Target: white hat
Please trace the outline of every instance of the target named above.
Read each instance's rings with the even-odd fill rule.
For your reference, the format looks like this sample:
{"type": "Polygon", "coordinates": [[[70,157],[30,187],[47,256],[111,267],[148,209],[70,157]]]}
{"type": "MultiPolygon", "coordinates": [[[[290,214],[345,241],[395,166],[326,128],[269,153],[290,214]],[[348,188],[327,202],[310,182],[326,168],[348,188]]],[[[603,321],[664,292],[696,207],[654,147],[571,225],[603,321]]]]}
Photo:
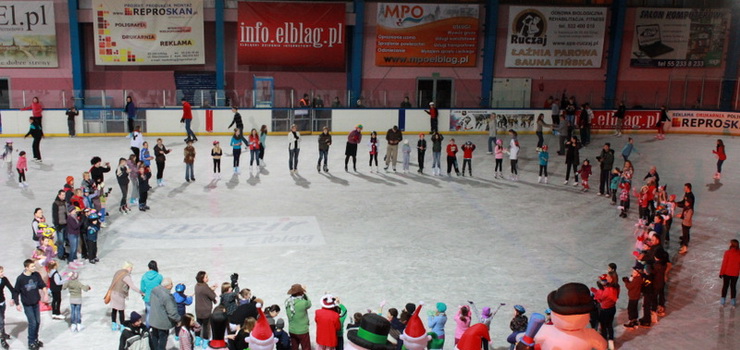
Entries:
{"type": "Polygon", "coordinates": [[[336,299],[336,297],[331,294],[327,294],[321,297],[321,304],[322,308],[330,309],[334,308],[338,305],[336,299]]]}
{"type": "Polygon", "coordinates": [[[429,102],[429,105],[433,105],[436,104],[432,101],[433,102],[429,102]]]}

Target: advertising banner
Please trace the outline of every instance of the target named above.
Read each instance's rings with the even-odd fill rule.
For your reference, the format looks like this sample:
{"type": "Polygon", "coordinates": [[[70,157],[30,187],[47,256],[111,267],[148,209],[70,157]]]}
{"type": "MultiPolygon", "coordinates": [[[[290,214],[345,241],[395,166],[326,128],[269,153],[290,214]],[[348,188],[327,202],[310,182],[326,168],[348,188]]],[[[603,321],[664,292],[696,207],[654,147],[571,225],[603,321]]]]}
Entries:
{"type": "Polygon", "coordinates": [[[375,63],[378,66],[448,67],[475,67],[478,54],[479,5],[446,4],[378,3],[375,63]]]}
{"type": "Polygon", "coordinates": [[[665,68],[688,67],[717,67],[721,65],[725,40],[730,24],[730,9],[683,9],[661,8],[638,8],[636,12],[634,34],[632,43],[631,66],[636,67],[654,67],[665,68]]]}
{"type": "MultiPolygon", "coordinates": [[[[624,118],[623,127],[624,130],[632,129],[636,130],[655,129],[660,116],[660,110],[635,110],[633,111],[627,110],[624,118]]],[[[614,115],[616,111],[614,110],[594,110],[594,116],[591,127],[592,130],[607,130],[616,128],[617,119],[614,115]]]]}
{"type": "Polygon", "coordinates": [[[740,113],[736,112],[693,111],[671,111],[669,114],[671,118],[671,131],[691,133],[705,133],[729,135],[737,136],[740,135],[740,113]]]}
{"type": "Polygon", "coordinates": [[[55,25],[54,5],[52,1],[0,1],[0,67],[31,68],[49,68],[58,67],[58,58],[55,25]]]}
{"type": "Polygon", "coordinates": [[[97,65],[174,65],[205,64],[203,18],[203,0],[93,0],[94,33],[95,41],[95,59],[97,65]]]}
{"type": "Polygon", "coordinates": [[[238,65],[276,66],[292,66],[343,70],[345,66],[345,38],[346,34],[345,19],[345,3],[256,2],[238,2],[238,26],[237,27],[238,65]]]}
{"type": "Polygon", "coordinates": [[[449,131],[466,131],[475,132],[488,131],[488,118],[495,117],[497,128],[500,134],[510,129],[517,131],[534,131],[536,127],[536,116],[542,113],[549,113],[551,110],[474,110],[450,110],[450,120],[449,131]]]}
{"type": "Polygon", "coordinates": [[[601,64],[605,35],[607,8],[591,7],[536,7],[510,6],[505,66],[511,68],[535,67],[540,68],[599,68],[601,64]]]}

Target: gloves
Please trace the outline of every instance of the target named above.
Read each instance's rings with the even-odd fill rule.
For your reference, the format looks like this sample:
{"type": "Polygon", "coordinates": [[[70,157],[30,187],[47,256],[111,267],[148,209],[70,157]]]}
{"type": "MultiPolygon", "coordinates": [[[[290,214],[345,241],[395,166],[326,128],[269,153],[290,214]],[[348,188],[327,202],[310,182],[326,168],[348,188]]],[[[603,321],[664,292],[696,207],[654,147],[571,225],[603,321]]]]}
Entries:
{"type": "Polygon", "coordinates": [[[184,123],[184,118],[181,118],[180,121],[180,123],[184,123]]]}

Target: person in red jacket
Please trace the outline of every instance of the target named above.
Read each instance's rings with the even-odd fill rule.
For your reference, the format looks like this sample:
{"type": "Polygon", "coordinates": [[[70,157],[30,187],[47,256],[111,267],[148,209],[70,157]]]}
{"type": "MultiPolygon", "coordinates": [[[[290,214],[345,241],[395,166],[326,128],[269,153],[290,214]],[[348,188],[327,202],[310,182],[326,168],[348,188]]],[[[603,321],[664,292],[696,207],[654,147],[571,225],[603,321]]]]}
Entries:
{"type": "Polygon", "coordinates": [[[338,343],[337,333],[341,328],[339,313],[337,311],[339,304],[338,298],[328,293],[321,298],[321,306],[323,307],[315,312],[316,332],[316,340],[319,350],[333,349],[337,347],[338,343]]]}
{"type": "Polygon", "coordinates": [[[458,176],[460,175],[456,155],[458,151],[458,147],[455,143],[454,138],[450,140],[446,150],[447,152],[447,173],[450,177],[452,167],[454,166],[455,171],[458,176]]]}
{"type": "Polygon", "coordinates": [[[599,288],[591,288],[594,298],[599,303],[598,314],[601,335],[608,341],[610,349],[613,349],[614,335],[613,323],[616,312],[616,303],[619,297],[619,287],[617,279],[617,275],[614,271],[610,271],[606,274],[602,275],[598,283],[599,288]]]}
{"type": "Polygon", "coordinates": [[[439,113],[437,108],[434,102],[429,102],[429,110],[425,110],[426,113],[429,114],[431,127],[430,134],[433,134],[438,132],[438,117],[439,113]]]}
{"type": "Polygon", "coordinates": [[[632,275],[629,277],[623,277],[623,281],[628,292],[628,296],[629,300],[628,305],[628,316],[629,320],[628,323],[624,324],[624,327],[630,329],[635,329],[638,325],[638,305],[642,287],[644,280],[640,272],[637,268],[633,268],[632,275]]]}
{"type": "Polygon", "coordinates": [[[722,292],[721,297],[720,304],[724,306],[725,305],[727,292],[730,287],[731,306],[736,306],[736,288],[738,280],[738,276],[740,275],[740,245],[738,239],[732,239],[730,242],[730,247],[724,254],[724,255],[720,271],[720,276],[723,280],[722,292]]]}
{"type": "Polygon", "coordinates": [[[467,141],[462,147],[464,157],[463,158],[463,162],[462,173],[464,177],[466,166],[467,166],[470,175],[472,178],[472,163],[471,165],[472,160],[473,152],[476,148],[476,147],[471,141],[467,141]]]}
{"type": "Polygon", "coordinates": [[[715,179],[719,180],[721,177],[722,165],[725,160],[726,160],[725,147],[723,142],[720,138],[719,140],[718,138],[716,146],[716,150],[711,151],[718,157],[717,166],[717,171],[714,176],[714,180],[715,179]]]}
{"type": "Polygon", "coordinates": [[[41,126],[43,107],[41,103],[40,102],[38,97],[33,97],[31,105],[23,108],[20,110],[31,110],[32,112],[32,116],[33,124],[34,124],[40,128],[41,126]]]}
{"type": "Polygon", "coordinates": [[[193,118],[192,113],[191,106],[184,97],[182,98],[183,114],[181,119],[181,123],[184,123],[187,134],[187,138],[184,140],[186,143],[190,140],[194,142],[198,140],[191,128],[191,123],[193,118]]]}

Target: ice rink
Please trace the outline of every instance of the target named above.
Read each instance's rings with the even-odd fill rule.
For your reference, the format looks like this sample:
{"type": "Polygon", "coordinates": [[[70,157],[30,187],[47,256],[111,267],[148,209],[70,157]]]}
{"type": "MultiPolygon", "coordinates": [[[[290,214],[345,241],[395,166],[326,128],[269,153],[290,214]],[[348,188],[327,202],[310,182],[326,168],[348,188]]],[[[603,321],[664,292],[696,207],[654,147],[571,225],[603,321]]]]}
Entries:
{"type": "MultiPolygon", "coordinates": [[[[329,156],[330,173],[316,172],[317,136],[303,137],[298,174],[289,174],[286,136],[268,136],[264,170],[249,172],[249,152],[241,156],[241,175],[233,175],[231,156],[222,159],[222,179],[214,180],[211,170],[211,141],[219,139],[227,155],[231,155],[227,137],[201,135],[196,147],[195,183],[184,182],[183,137],[165,137],[165,146],[172,148],[165,172],[166,187],[154,187],[149,196],[150,211],[122,215],[116,210],[120,192],[113,173],[106,174],[106,186],[114,188],[109,200],[109,227],[101,231],[99,264],[82,267],[79,280],[93,287],[84,297],[82,316],[86,331],[71,334],[67,321],[52,320],[49,312],[43,312],[40,338],[48,349],[112,349],[118,346],[119,333],[110,331],[110,310],[101,302],[115,272],[127,260],[134,263],[133,279],[138,283],[150,259],[158,261],[161,274],[194,289],[196,271],[206,270],[214,283],[222,283],[232,272],[240,273],[240,284],[268,304],[283,304],[292,283],[305,283],[316,310],[319,297],[327,291],[340,296],[350,313],[376,310],[384,299],[388,306],[402,309],[406,302],[427,302],[424,313],[437,301],[448,303],[447,349],[453,348],[456,306],[474,301],[478,309],[504,304],[490,325],[494,348],[505,349],[514,303],[526,306],[527,315],[547,309],[546,295],[566,282],[577,281],[592,287],[611,261],[617,263],[619,276],[627,276],[632,267],[637,203],[633,196],[630,217],[622,220],[607,198],[595,196],[599,185],[596,157],[605,141],[615,149],[615,166],[622,167],[620,152],[628,138],[594,134],[592,143],[579,153],[595,165],[589,194],[564,184],[565,159],[556,155],[556,137],[547,135],[551,156],[549,185],[537,184],[536,136],[521,135],[520,182],[493,178],[493,156],[486,154],[486,136],[445,135],[445,145],[452,136],[460,143],[471,139],[477,146],[473,161],[473,177],[430,177],[431,152],[426,153],[426,175],[417,174],[416,152],[412,152],[410,174],[389,172],[369,173],[366,134],[359,148],[358,173],[343,171],[345,135],[336,135],[329,156]]],[[[732,137],[723,136],[728,156],[721,181],[713,181],[716,159],[711,152],[718,136],[669,135],[665,141],[656,141],[651,134],[635,135],[635,178],[639,184],[651,165],[655,165],[669,193],[681,198],[685,181],[693,184],[697,202],[689,254],[677,255],[680,222],[673,225],[669,250],[674,266],[668,285],[667,315],[651,328],[627,331],[620,325],[627,321],[627,294],[624,286],[617,305],[616,342],[619,349],[732,349],[740,342],[735,308],[719,306],[720,287],[719,266],[730,239],[737,238],[740,221],[737,206],[740,145],[732,137]]],[[[129,155],[129,140],[123,137],[93,138],[45,138],[42,143],[43,164],[29,161],[28,189],[18,188],[15,172],[1,188],[2,255],[0,262],[12,283],[36,245],[28,236],[34,208],[42,207],[50,221],[52,201],[68,175],[74,176],[78,186],[94,155],[115,166],[120,157],[129,155]]],[[[23,313],[8,307],[6,321],[12,349],[26,349],[26,322],[23,313]]],[[[132,293],[125,312],[145,310],[142,300],[132,293]]],[[[15,140],[15,148],[31,153],[31,138],[15,140]]],[[[69,313],[68,294],[63,292],[63,312],[69,313]]],[[[418,135],[404,134],[414,146],[418,135]]],[[[504,162],[505,175],[509,174],[508,157],[504,162]]],[[[152,146],[157,137],[146,137],[152,146]]],[[[380,161],[386,150],[382,141],[380,161]]],[[[169,349],[177,348],[171,337],[169,349]]]]}

